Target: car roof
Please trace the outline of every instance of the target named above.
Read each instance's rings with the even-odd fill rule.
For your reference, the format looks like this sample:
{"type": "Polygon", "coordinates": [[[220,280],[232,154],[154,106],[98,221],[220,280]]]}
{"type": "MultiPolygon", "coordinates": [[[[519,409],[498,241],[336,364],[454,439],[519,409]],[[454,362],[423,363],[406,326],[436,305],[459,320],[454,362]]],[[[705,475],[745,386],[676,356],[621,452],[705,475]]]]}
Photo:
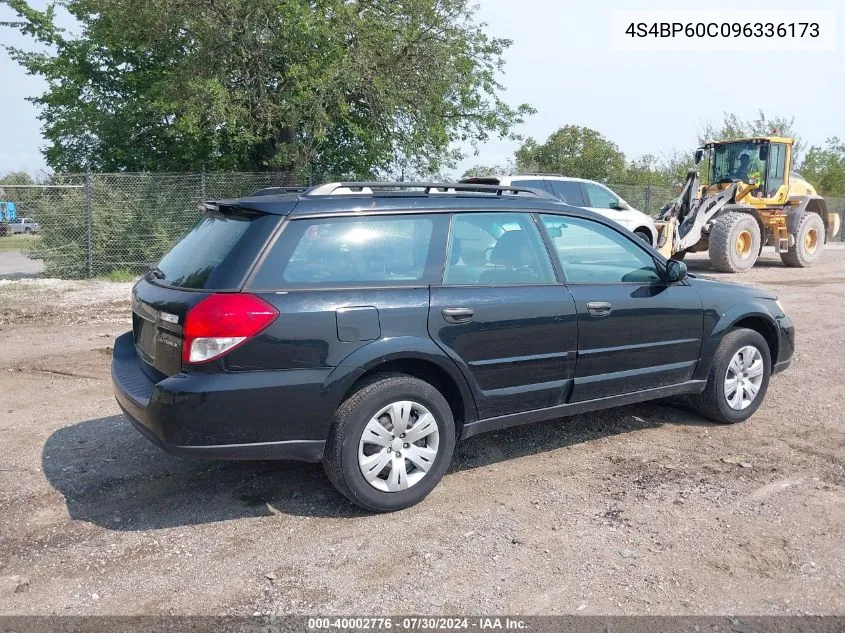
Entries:
{"type": "MultiPolygon", "coordinates": [[[[205,203],[206,208],[232,207],[300,219],[317,217],[358,216],[364,213],[405,214],[417,214],[455,212],[530,212],[551,213],[594,220],[610,226],[615,224],[599,213],[565,203],[544,191],[535,190],[538,195],[500,195],[488,193],[496,187],[491,187],[483,192],[474,192],[465,187],[459,191],[460,185],[453,183],[439,183],[438,188],[454,190],[425,193],[411,189],[361,193],[321,194],[315,187],[300,193],[262,193],[257,196],[247,196],[242,198],[205,203]]],[[[364,183],[343,183],[344,188],[352,187],[359,188],[364,183]]]]}
{"type": "Polygon", "coordinates": [[[558,174],[546,173],[524,173],[522,174],[510,174],[497,176],[464,178],[459,182],[466,183],[474,183],[495,185],[505,183],[510,185],[514,181],[535,179],[540,180],[552,180],[593,183],[607,186],[600,182],[584,178],[566,176],[558,174]]]}
{"type": "Polygon", "coordinates": [[[364,211],[419,213],[451,211],[514,211],[538,210],[559,211],[570,207],[544,190],[526,187],[502,187],[455,183],[364,183],[345,183],[323,184],[303,191],[283,191],[261,190],[243,198],[222,200],[205,203],[206,208],[231,207],[293,217],[328,215],[359,214],[364,211]]]}

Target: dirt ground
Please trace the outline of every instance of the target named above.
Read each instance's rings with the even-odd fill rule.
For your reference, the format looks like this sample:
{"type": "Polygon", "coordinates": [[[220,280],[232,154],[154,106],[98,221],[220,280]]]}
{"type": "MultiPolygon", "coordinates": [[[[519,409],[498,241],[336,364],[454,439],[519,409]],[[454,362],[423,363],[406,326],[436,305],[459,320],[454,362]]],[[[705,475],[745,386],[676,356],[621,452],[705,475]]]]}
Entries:
{"type": "MultiPolygon", "coordinates": [[[[459,445],[450,473],[423,504],[395,514],[372,516],[359,512],[331,488],[319,465],[293,463],[203,462],[169,456],[149,444],[120,416],[111,391],[108,368],[113,337],[129,328],[129,284],[0,280],[0,614],[80,614],[410,614],[414,613],[625,614],[845,614],[845,322],[845,249],[830,249],[816,268],[805,270],[785,269],[771,253],[752,272],[729,279],[774,288],[796,324],[798,351],[790,371],[774,378],[764,405],[748,423],[716,427],[677,405],[643,404],[480,436],[459,445]]],[[[692,271],[717,277],[702,258],[689,259],[692,271]]]]}

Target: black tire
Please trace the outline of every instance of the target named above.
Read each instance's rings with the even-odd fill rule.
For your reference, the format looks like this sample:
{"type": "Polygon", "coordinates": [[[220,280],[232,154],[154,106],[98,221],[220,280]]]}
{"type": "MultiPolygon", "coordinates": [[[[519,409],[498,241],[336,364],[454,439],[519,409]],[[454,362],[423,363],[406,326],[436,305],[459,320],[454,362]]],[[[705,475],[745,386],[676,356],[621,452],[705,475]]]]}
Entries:
{"type": "Polygon", "coordinates": [[[789,267],[809,267],[818,261],[822,253],[826,233],[823,220],[816,212],[805,212],[802,218],[795,236],[794,244],[790,247],[788,251],[780,254],[783,263],[789,267]]]}
{"type": "Polygon", "coordinates": [[[444,396],[430,384],[409,375],[397,373],[385,373],[376,375],[364,383],[341,404],[336,411],[323,458],[324,469],[330,481],[349,500],[368,511],[379,512],[389,512],[409,507],[423,500],[438,483],[449,467],[456,440],[455,423],[451,410],[444,396]],[[365,479],[358,462],[358,448],[361,437],[368,422],[381,408],[400,400],[408,400],[416,402],[427,408],[435,418],[439,434],[439,446],[432,465],[420,481],[401,491],[389,492],[378,490],[365,479]]]}
{"type": "Polygon", "coordinates": [[[653,246],[652,234],[646,229],[635,229],[634,234],[646,243],[653,246]]]}
{"type": "Polygon", "coordinates": [[[701,415],[717,423],[730,424],[741,422],[749,418],[759,407],[765,397],[771,373],[771,356],[767,342],[757,331],[738,327],[725,335],[715,354],[705,389],[702,393],[693,395],[690,399],[691,403],[701,415]],[[730,407],[727,401],[725,391],[725,381],[729,364],[737,352],[745,346],[752,346],[760,352],[763,362],[762,381],[755,397],[745,409],[737,410],[730,407]]]}
{"type": "Polygon", "coordinates": [[[26,227],[24,230],[24,232],[28,234],[31,233],[32,233],[32,229],[30,227],[26,227]]]}
{"type": "Polygon", "coordinates": [[[709,256],[714,267],[719,271],[737,273],[746,271],[752,267],[756,261],[761,248],[761,235],[760,226],[752,215],[741,212],[729,212],[714,220],[709,237],[709,256]],[[740,239],[750,235],[750,243],[740,251],[739,247],[740,239]]]}

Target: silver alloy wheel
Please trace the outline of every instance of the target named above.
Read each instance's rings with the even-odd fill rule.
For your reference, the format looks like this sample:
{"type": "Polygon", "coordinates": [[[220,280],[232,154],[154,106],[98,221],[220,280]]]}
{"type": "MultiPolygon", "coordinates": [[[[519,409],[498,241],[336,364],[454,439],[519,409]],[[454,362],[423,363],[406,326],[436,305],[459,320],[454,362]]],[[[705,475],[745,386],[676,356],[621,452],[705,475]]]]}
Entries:
{"type": "Polygon", "coordinates": [[[764,361],[760,350],[753,346],[748,345],[739,349],[730,362],[725,375],[724,392],[725,398],[729,406],[735,410],[742,410],[750,406],[757,396],[763,381],[764,367],[764,361]]]}
{"type": "Polygon", "coordinates": [[[435,417],[425,406],[412,401],[396,401],[378,411],[366,425],[359,442],[358,463],[364,478],[375,488],[384,492],[398,492],[413,486],[423,479],[435,461],[439,445],[439,431],[435,417]]]}

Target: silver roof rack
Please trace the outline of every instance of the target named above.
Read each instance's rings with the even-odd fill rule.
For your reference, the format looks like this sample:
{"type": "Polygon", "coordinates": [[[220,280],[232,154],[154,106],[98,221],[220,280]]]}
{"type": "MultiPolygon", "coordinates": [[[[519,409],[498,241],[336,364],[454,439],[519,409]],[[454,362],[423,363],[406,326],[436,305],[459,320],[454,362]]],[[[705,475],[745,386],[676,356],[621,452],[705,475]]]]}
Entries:
{"type": "Polygon", "coordinates": [[[249,194],[247,197],[257,197],[269,195],[277,195],[284,194],[301,193],[310,188],[306,186],[272,186],[257,190],[249,194]]]}
{"type": "Polygon", "coordinates": [[[421,193],[425,195],[461,194],[516,195],[523,193],[527,193],[543,199],[558,200],[553,196],[545,191],[530,187],[507,185],[491,185],[471,183],[403,182],[374,182],[334,182],[316,186],[306,191],[303,195],[312,196],[350,195],[384,195],[388,196],[403,195],[417,195],[421,193]]]}

